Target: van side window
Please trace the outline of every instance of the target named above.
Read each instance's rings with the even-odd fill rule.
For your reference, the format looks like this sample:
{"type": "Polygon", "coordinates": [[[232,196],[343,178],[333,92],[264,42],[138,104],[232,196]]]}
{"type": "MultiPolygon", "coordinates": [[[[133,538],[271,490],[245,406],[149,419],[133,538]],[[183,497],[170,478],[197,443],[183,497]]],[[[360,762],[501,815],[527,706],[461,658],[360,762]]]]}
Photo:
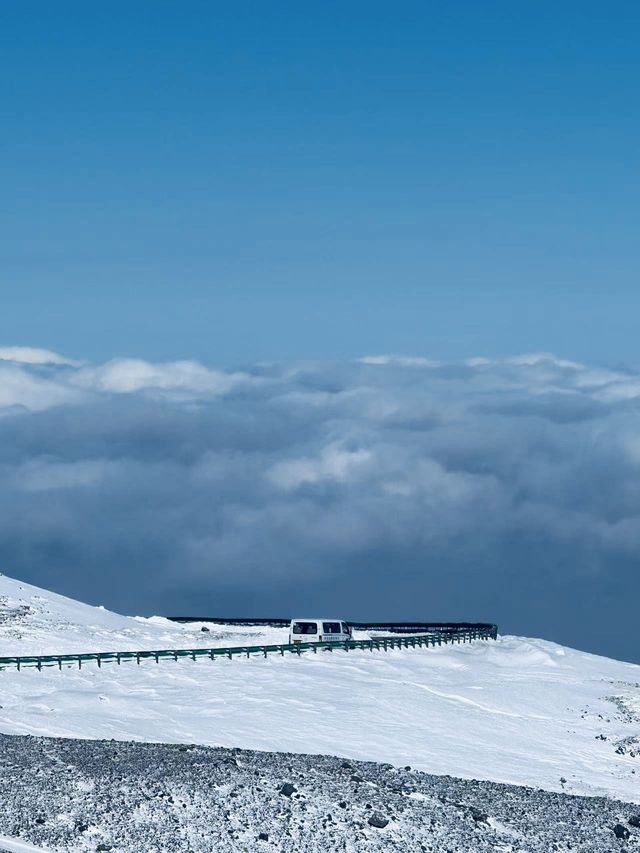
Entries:
{"type": "Polygon", "coordinates": [[[341,627],[339,622],[323,622],[323,634],[341,634],[341,627]]]}
{"type": "Polygon", "coordinates": [[[342,625],[343,633],[348,634],[350,633],[350,629],[348,624],[346,623],[342,623],[342,625]]]}
{"type": "Polygon", "coordinates": [[[293,626],[293,634],[312,635],[317,633],[317,624],[314,622],[295,622],[293,626]]]}

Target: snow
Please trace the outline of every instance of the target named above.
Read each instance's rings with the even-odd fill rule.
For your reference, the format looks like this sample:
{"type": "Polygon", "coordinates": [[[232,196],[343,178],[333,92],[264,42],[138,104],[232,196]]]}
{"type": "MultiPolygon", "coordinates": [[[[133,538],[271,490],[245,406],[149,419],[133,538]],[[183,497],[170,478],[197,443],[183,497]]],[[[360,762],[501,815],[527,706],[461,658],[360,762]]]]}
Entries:
{"type": "MultiPolygon", "coordinates": [[[[609,796],[640,803],[640,667],[580,652],[542,640],[505,636],[494,642],[383,652],[355,651],[321,651],[315,654],[210,660],[127,663],[56,670],[0,671],[0,733],[201,744],[273,751],[325,754],[411,766],[432,773],[539,787],[554,791],[609,796]]],[[[189,646],[187,639],[210,645],[218,626],[209,634],[161,620],[130,619],[79,604],[6,578],[0,578],[0,593],[14,606],[35,606],[34,612],[0,624],[0,647],[4,655],[36,650],[42,653],[72,650],[160,647],[168,645],[189,646]]],[[[247,629],[221,626],[223,637],[245,635],[240,642],[248,642],[247,629]]],[[[287,629],[267,629],[267,633],[282,639],[287,629]]],[[[264,643],[262,627],[248,631],[264,643]]]]}
{"type": "Polygon", "coordinates": [[[0,853],[47,853],[44,847],[36,847],[28,843],[0,835],[0,853]]]}
{"type": "Polygon", "coordinates": [[[178,624],[162,617],[127,617],[109,611],[102,607],[93,607],[0,574],[0,656],[101,651],[115,651],[219,646],[287,642],[288,629],[274,629],[267,626],[205,626],[201,623],[178,624]],[[202,632],[202,627],[208,627],[208,632],[202,632]]]}

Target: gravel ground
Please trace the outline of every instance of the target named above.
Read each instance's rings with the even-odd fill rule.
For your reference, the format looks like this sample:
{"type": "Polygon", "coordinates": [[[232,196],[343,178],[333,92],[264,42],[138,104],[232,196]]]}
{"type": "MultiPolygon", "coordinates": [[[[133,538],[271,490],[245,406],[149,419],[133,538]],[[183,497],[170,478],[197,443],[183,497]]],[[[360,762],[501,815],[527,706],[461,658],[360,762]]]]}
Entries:
{"type": "Polygon", "coordinates": [[[640,807],[609,799],[578,797],[513,786],[433,776],[406,768],[337,758],[159,744],[0,736],[0,833],[57,851],[124,851],[128,853],[242,853],[246,851],[291,853],[392,851],[446,853],[478,851],[522,853],[640,851],[640,807]]]}

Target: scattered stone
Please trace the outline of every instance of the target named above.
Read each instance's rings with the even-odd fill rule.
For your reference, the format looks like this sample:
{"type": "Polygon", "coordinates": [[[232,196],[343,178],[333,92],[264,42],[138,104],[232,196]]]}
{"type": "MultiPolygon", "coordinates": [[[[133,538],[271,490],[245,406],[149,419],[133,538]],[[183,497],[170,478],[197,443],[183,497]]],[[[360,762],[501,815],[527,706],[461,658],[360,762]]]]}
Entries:
{"type": "Polygon", "coordinates": [[[206,627],[207,626],[202,626],[200,630],[201,630],[201,632],[209,633],[210,632],[210,628],[206,627]]]}
{"type": "Polygon", "coordinates": [[[621,824],[616,824],[613,830],[616,837],[622,840],[627,840],[630,836],[630,832],[626,827],[621,824]]]}
{"type": "Polygon", "coordinates": [[[634,851],[640,838],[640,810],[632,804],[603,797],[584,797],[423,773],[353,760],[347,773],[342,758],[232,750],[186,745],[88,741],[0,735],[0,836],[19,836],[39,849],[127,853],[184,853],[187,837],[190,853],[255,853],[259,850],[295,853],[305,850],[411,853],[495,853],[499,836],[488,828],[495,822],[526,841],[527,853],[613,853],[614,849],[634,851]],[[354,774],[366,784],[352,784],[354,774]],[[57,815],[70,816],[64,822],[53,818],[57,815]],[[111,839],[97,848],[100,838],[111,839]]]}
{"type": "Polygon", "coordinates": [[[475,807],[471,807],[470,812],[472,819],[477,823],[483,823],[488,824],[488,815],[475,807]]]}

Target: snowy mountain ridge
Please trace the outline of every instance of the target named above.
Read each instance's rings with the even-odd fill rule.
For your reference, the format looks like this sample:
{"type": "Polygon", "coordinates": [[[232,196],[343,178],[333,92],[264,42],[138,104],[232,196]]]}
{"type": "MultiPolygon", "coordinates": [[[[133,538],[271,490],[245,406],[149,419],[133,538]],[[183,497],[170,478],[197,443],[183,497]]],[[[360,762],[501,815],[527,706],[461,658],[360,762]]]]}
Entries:
{"type": "MultiPolygon", "coordinates": [[[[196,744],[281,752],[325,754],[411,766],[431,773],[538,787],[553,791],[609,796],[640,803],[640,666],[598,657],[541,640],[502,636],[498,640],[437,648],[379,652],[360,651],[232,660],[128,663],[44,671],[0,671],[0,733],[196,744]]],[[[88,606],[5,577],[0,577],[0,593],[5,611],[29,608],[0,623],[0,655],[135,648],[182,647],[282,640],[287,630],[220,626],[204,634],[198,625],[182,626],[160,619],[129,618],[88,606]]]]}
{"type": "MultiPolygon", "coordinates": [[[[0,655],[19,655],[65,653],[116,650],[135,650],[215,645],[225,645],[221,640],[231,640],[238,635],[241,642],[246,642],[247,635],[254,633],[260,638],[255,642],[262,642],[265,631],[271,636],[270,629],[257,629],[229,626],[218,627],[203,634],[200,623],[182,625],[161,617],[131,617],[118,614],[99,606],[92,606],[21,581],[0,574],[0,655]]],[[[282,632],[278,632],[273,642],[282,642],[282,632]]]]}

